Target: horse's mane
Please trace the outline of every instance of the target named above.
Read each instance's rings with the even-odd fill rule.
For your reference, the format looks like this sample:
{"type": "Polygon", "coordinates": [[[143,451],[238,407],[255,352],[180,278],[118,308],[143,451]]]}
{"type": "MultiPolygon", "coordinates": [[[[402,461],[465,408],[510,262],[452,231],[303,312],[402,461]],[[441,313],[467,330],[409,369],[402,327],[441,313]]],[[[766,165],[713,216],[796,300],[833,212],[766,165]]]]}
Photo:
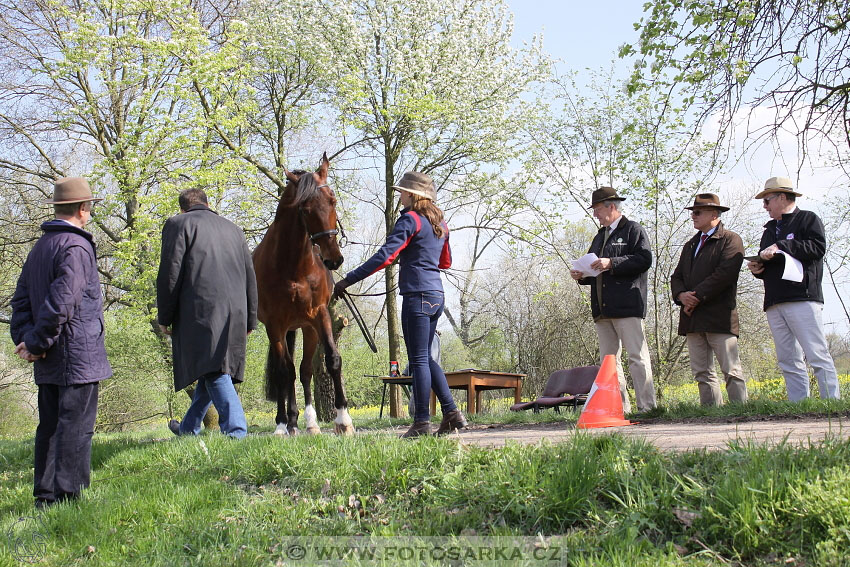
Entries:
{"type": "Polygon", "coordinates": [[[314,177],[311,173],[301,170],[295,170],[291,172],[299,177],[297,185],[288,180],[287,185],[286,193],[292,193],[292,205],[297,207],[315,196],[319,189],[314,177]]]}

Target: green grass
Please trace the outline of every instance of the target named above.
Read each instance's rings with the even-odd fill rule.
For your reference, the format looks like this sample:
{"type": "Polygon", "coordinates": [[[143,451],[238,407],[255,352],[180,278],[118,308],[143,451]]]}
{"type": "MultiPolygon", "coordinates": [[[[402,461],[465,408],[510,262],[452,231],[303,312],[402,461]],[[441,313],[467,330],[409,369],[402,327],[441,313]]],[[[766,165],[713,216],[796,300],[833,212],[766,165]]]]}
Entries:
{"type": "Polygon", "coordinates": [[[841,417],[850,416],[850,399],[845,398],[837,400],[831,399],[808,398],[798,402],[783,400],[754,399],[744,404],[733,403],[715,407],[709,406],[702,406],[697,402],[679,402],[669,406],[661,406],[648,412],[630,414],[635,418],[660,422],[665,421],[671,422],[704,418],[720,419],[725,418],[792,418],[841,417]]]}
{"type": "Polygon", "coordinates": [[[12,552],[10,535],[18,539],[35,531],[44,537],[38,565],[288,565],[285,549],[294,536],[558,536],[575,565],[713,565],[731,560],[746,565],[846,565],[845,553],[850,544],[850,442],[831,439],[820,445],[765,447],[733,444],[726,452],[662,453],[646,443],[617,436],[575,435],[569,443],[487,449],[461,446],[452,440],[432,438],[409,442],[381,433],[364,433],[350,439],[325,436],[281,439],[259,434],[235,442],[216,434],[177,439],[162,428],[145,433],[95,436],[92,486],[77,503],[60,504],[44,512],[35,512],[31,503],[32,441],[0,441],[0,565],[20,565],[12,552]],[[20,517],[37,518],[35,528],[20,524],[20,517]]]}

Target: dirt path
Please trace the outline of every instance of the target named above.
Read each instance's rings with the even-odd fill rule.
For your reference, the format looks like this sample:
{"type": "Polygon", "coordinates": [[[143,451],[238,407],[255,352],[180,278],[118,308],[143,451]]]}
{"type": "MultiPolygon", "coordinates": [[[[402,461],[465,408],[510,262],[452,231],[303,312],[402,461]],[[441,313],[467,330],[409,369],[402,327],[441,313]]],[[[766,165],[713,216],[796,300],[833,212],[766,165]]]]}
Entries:
{"type": "MultiPolygon", "coordinates": [[[[727,447],[729,442],[738,439],[752,440],[757,443],[779,443],[786,439],[793,444],[820,442],[827,436],[850,437],[850,419],[807,418],[803,419],[775,419],[746,421],[731,423],[669,423],[641,424],[624,427],[584,430],[596,435],[616,432],[623,435],[644,438],[663,450],[680,451],[697,448],[722,449],[727,447]]],[[[464,444],[497,447],[510,443],[534,444],[545,440],[551,443],[567,442],[577,431],[569,428],[563,423],[484,426],[471,426],[455,436],[464,444]]]]}

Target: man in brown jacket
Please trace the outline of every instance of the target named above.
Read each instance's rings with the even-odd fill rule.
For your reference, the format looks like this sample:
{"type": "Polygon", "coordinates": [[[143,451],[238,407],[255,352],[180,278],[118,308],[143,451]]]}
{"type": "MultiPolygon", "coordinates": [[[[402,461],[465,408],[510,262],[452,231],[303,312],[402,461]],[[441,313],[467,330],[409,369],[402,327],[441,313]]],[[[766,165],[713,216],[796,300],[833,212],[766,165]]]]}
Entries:
{"type": "Polygon", "coordinates": [[[696,196],[693,206],[689,207],[697,234],[684,244],[679,262],[671,278],[671,291],[675,303],[682,306],[677,334],[687,337],[691,368],[699,387],[701,405],[722,405],[722,396],[712,354],[717,357],[724,374],[729,401],[747,402],[747,390],[738,351],[737,338],[739,326],[736,304],[737,283],[744,256],[744,250],[741,237],[723,226],[719,216],[729,208],[721,206],[717,194],[703,193],[696,196]]]}

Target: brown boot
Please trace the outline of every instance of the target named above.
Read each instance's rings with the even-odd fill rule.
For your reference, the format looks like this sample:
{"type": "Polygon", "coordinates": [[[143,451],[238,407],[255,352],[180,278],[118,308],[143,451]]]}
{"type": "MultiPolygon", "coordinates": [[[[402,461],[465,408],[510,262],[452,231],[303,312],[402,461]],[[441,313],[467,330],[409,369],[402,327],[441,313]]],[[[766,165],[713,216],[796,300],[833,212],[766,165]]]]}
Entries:
{"type": "Polygon", "coordinates": [[[467,426],[467,421],[461,411],[456,409],[445,414],[437,431],[436,430],[436,435],[444,435],[467,426]]]}
{"type": "Polygon", "coordinates": [[[431,426],[430,421],[415,421],[408,431],[401,436],[401,438],[413,438],[421,436],[431,436],[431,426]]]}

